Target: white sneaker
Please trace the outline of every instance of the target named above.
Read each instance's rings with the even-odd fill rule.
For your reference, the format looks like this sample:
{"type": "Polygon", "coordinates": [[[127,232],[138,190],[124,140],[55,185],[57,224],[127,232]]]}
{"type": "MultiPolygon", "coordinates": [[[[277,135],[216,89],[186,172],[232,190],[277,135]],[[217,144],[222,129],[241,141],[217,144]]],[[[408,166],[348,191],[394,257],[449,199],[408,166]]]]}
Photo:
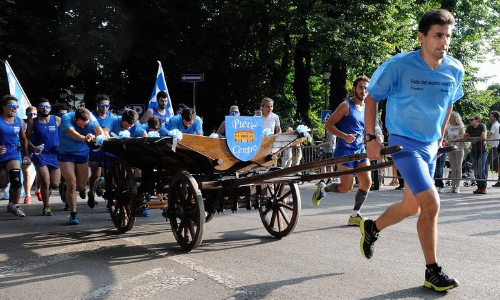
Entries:
{"type": "Polygon", "coordinates": [[[461,188],[457,187],[453,190],[453,193],[460,193],[460,189],[461,188]]]}
{"type": "Polygon", "coordinates": [[[438,188],[437,189],[438,193],[444,193],[445,191],[445,189],[441,187],[440,187],[438,188]]]}
{"type": "Polygon", "coordinates": [[[17,206],[17,207],[12,208],[11,213],[16,216],[21,217],[26,217],[26,213],[25,215],[24,211],[21,207],[17,206]]]}

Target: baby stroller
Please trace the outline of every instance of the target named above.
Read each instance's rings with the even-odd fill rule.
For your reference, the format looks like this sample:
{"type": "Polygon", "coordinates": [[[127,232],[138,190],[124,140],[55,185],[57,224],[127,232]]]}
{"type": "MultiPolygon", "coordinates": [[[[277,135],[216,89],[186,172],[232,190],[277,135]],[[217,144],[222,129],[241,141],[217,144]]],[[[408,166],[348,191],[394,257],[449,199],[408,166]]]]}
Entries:
{"type": "Polygon", "coordinates": [[[462,173],[463,185],[466,187],[471,186],[475,186],[476,184],[475,178],[474,176],[473,165],[470,158],[470,154],[468,154],[465,158],[462,164],[462,173]]]}

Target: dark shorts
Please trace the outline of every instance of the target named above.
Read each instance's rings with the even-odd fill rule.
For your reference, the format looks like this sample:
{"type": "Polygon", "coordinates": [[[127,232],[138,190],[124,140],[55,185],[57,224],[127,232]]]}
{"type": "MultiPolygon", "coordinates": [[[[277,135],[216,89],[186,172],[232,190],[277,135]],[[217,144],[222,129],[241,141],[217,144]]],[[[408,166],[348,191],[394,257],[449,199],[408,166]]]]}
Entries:
{"type": "Polygon", "coordinates": [[[36,167],[44,167],[46,166],[57,169],[59,168],[59,164],[57,154],[52,154],[54,155],[35,155],[32,157],[32,161],[36,167]]]}
{"type": "Polygon", "coordinates": [[[100,167],[104,166],[103,165],[103,154],[101,150],[95,151],[92,149],[90,149],[89,152],[89,161],[93,162],[97,162],[100,167]]]}
{"type": "Polygon", "coordinates": [[[77,164],[81,164],[88,163],[88,154],[86,155],[77,155],[66,153],[59,153],[58,157],[58,161],[61,162],[71,162],[77,164]]]}

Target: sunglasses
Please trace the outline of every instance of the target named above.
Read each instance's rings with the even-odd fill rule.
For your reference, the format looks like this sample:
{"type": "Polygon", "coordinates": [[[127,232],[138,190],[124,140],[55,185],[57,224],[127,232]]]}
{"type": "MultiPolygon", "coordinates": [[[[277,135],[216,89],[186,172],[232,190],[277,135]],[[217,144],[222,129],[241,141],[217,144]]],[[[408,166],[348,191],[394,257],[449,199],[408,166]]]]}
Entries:
{"type": "Polygon", "coordinates": [[[181,114],[183,110],[177,110],[177,113],[180,114],[181,114]]]}
{"type": "Polygon", "coordinates": [[[230,114],[233,115],[239,114],[239,111],[230,111],[230,114]]]}
{"type": "Polygon", "coordinates": [[[40,104],[39,109],[51,109],[51,105],[41,105],[40,104]]]}
{"type": "Polygon", "coordinates": [[[108,104],[99,104],[99,107],[105,108],[109,108],[111,106],[108,104]]]}
{"type": "Polygon", "coordinates": [[[473,121],[477,119],[471,119],[468,121],[473,121]]]}
{"type": "Polygon", "coordinates": [[[19,105],[14,104],[10,103],[8,104],[7,105],[7,106],[13,109],[18,109],[19,107],[19,105]]]}
{"type": "Polygon", "coordinates": [[[31,112],[26,114],[29,116],[35,116],[38,114],[35,112],[31,112]]]}

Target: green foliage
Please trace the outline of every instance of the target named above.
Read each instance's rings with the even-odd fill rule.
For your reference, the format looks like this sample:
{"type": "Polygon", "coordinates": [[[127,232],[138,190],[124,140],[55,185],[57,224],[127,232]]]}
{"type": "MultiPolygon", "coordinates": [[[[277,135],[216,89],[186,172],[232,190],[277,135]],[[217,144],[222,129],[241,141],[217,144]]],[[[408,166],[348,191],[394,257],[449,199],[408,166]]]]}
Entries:
{"type": "MultiPolygon", "coordinates": [[[[205,82],[196,85],[196,110],[204,119],[206,132],[219,125],[231,104],[238,104],[245,115],[252,115],[264,96],[275,99],[275,112],[281,116],[283,127],[307,123],[312,126],[316,137],[323,135],[324,127],[320,121],[320,112],[325,106],[325,86],[322,75],[325,71],[332,72],[328,103],[334,107],[343,100],[354,78],[361,74],[371,75],[382,62],[399,52],[411,51],[419,47],[416,37],[417,20],[425,11],[443,6],[451,10],[456,17],[457,25],[452,38],[452,54],[464,63],[466,74],[464,85],[465,97],[455,105],[462,114],[479,113],[484,115],[499,102],[493,92],[477,91],[473,85],[480,80],[471,64],[484,59],[484,55],[492,51],[500,56],[500,0],[423,1],[419,0],[362,0],[358,1],[336,0],[214,0],[210,1],[158,0],[116,1],[108,0],[9,0],[0,2],[0,43],[0,59],[8,59],[29,97],[44,96],[57,100],[59,89],[73,85],[79,91],[85,92],[88,101],[97,93],[111,94],[113,102],[140,103],[146,104],[149,99],[157,69],[156,59],[162,61],[170,93],[175,106],[179,101],[192,106],[193,85],[179,82],[182,73],[205,73],[205,82]]],[[[0,75],[0,83],[7,94],[5,77],[0,75]]]]}

